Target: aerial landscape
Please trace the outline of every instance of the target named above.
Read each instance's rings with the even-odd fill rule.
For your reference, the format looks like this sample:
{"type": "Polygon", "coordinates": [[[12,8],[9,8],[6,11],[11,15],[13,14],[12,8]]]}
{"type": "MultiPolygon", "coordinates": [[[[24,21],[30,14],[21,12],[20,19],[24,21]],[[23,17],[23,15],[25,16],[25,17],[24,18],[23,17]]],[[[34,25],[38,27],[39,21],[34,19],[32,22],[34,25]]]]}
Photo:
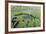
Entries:
{"type": "Polygon", "coordinates": [[[40,19],[41,13],[41,7],[39,6],[19,6],[11,5],[11,28],[27,28],[36,27],[40,27],[41,21],[41,17],[40,19]]]}

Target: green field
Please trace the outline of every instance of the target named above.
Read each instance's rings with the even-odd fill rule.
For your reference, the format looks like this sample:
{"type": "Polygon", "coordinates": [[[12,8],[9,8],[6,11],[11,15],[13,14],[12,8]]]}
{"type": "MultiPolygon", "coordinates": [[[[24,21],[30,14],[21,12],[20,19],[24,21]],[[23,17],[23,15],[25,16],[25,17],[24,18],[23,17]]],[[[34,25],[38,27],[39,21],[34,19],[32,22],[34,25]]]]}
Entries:
{"type": "Polygon", "coordinates": [[[40,6],[12,6],[11,4],[11,27],[14,28],[23,28],[36,27],[40,27],[40,21],[41,23],[40,18],[41,14],[40,16],[41,8],[40,6]]]}

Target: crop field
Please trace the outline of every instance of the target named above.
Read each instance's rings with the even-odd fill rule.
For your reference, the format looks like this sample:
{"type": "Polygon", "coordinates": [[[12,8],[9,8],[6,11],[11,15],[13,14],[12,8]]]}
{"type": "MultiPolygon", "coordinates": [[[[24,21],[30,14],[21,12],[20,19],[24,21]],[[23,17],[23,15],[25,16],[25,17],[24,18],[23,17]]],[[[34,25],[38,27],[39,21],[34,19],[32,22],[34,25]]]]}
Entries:
{"type": "Polygon", "coordinates": [[[41,21],[40,15],[41,17],[41,7],[39,6],[15,6],[11,5],[11,28],[27,28],[36,27],[40,27],[41,22],[40,19],[41,21]]]}

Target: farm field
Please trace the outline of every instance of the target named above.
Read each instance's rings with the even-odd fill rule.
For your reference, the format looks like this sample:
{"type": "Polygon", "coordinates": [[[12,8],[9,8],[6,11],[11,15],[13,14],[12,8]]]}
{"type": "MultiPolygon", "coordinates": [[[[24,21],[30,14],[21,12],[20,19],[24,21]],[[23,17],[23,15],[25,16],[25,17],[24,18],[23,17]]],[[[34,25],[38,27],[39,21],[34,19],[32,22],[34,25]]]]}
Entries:
{"type": "Polygon", "coordinates": [[[40,19],[41,21],[40,15],[41,17],[41,7],[39,6],[15,6],[11,5],[11,28],[27,28],[36,27],[40,27],[41,23],[41,22],[40,19]]]}

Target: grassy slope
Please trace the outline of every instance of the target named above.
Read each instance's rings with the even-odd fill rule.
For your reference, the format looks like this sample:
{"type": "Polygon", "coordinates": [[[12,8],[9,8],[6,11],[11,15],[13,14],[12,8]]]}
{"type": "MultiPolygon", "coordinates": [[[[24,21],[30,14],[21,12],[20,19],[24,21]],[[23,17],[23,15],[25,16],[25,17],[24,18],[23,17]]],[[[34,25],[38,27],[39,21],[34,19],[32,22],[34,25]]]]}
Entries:
{"type": "MultiPolygon", "coordinates": [[[[18,16],[18,19],[16,19],[20,21],[18,25],[15,27],[20,27],[18,28],[23,27],[39,27],[40,25],[40,20],[39,22],[40,16],[40,7],[38,6],[30,6],[32,7],[26,6],[10,6],[12,7],[11,10],[11,16],[14,16],[21,13],[25,13],[31,15],[35,16],[33,17],[39,17],[39,19],[37,19],[35,18],[35,19],[31,17],[29,18],[23,18],[22,16],[18,16]],[[25,22],[22,21],[23,19],[24,21],[25,22]],[[26,22],[29,21],[29,23],[26,22]],[[27,26],[27,24],[28,24],[28,25],[27,26]]],[[[28,16],[27,15],[27,17],[28,17],[28,16]]]]}

